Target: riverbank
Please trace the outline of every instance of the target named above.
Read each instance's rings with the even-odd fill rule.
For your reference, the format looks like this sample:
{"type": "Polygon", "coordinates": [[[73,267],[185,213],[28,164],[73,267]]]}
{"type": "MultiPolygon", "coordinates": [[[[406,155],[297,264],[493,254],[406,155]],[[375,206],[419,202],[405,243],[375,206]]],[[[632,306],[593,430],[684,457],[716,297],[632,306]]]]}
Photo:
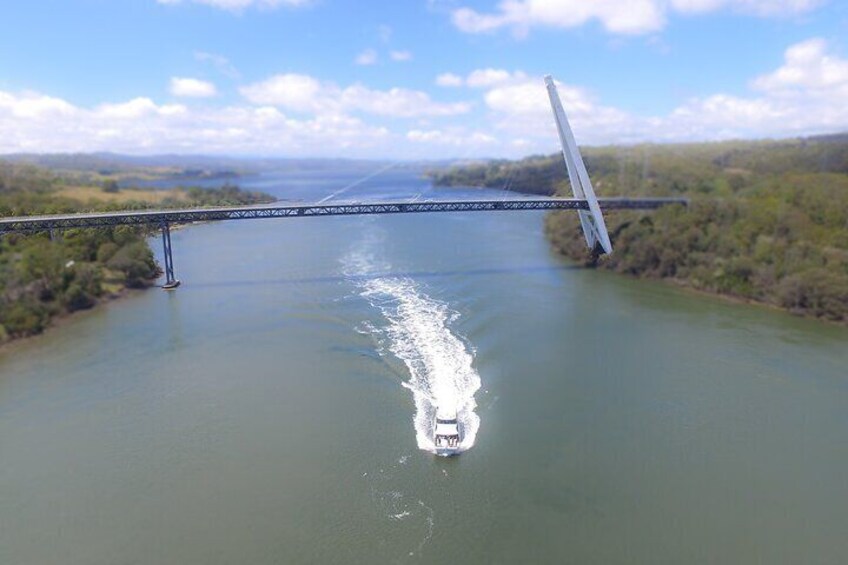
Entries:
{"type": "Polygon", "coordinates": [[[786,230],[784,236],[765,235],[757,226],[748,224],[757,215],[747,207],[760,211],[759,202],[702,202],[695,202],[687,209],[671,207],[652,213],[618,212],[607,214],[607,225],[613,240],[614,252],[610,256],[594,257],[587,250],[576,216],[560,212],[551,213],[546,219],[545,233],[556,251],[588,268],[602,269],[637,278],[664,281],[699,292],[725,297],[740,302],[754,303],[784,310],[790,313],[848,325],[848,278],[845,274],[846,253],[838,248],[812,243],[795,232],[786,230]]]}
{"type": "Polygon", "coordinates": [[[50,339],[54,332],[70,324],[75,323],[87,316],[94,315],[109,307],[126,299],[140,296],[150,288],[160,288],[155,278],[148,287],[135,289],[124,287],[119,290],[100,297],[92,307],[63,314],[52,318],[50,322],[41,332],[6,340],[0,342],[0,356],[9,355],[19,350],[20,347],[46,339],[50,339]]]}
{"type": "MultiPolygon", "coordinates": [[[[124,296],[130,290],[141,290],[154,285],[161,272],[147,241],[152,232],[144,227],[119,226],[110,228],[65,230],[52,239],[46,234],[7,234],[0,241],[0,345],[39,334],[59,320],[124,296]]],[[[164,207],[209,206],[235,204],[252,204],[274,201],[270,195],[243,190],[230,184],[217,188],[182,187],[166,190],[122,189],[113,181],[104,182],[101,186],[86,185],[81,177],[61,177],[44,168],[0,162],[0,214],[10,216],[164,207]]]]}
{"type": "MultiPolygon", "coordinates": [[[[792,313],[848,325],[848,142],[839,138],[816,138],[778,142],[739,142],[707,144],[589,148],[583,153],[596,190],[600,196],[688,196],[693,203],[687,208],[671,207],[651,212],[608,212],[607,223],[615,253],[597,259],[588,252],[575,214],[554,211],[547,217],[545,233],[557,252],[587,267],[604,269],[639,278],[665,280],[702,292],[778,308],[792,313]]],[[[479,163],[434,174],[434,181],[445,186],[474,182],[488,187],[507,186],[521,192],[571,196],[565,168],[559,155],[506,162],[479,163]]]]}

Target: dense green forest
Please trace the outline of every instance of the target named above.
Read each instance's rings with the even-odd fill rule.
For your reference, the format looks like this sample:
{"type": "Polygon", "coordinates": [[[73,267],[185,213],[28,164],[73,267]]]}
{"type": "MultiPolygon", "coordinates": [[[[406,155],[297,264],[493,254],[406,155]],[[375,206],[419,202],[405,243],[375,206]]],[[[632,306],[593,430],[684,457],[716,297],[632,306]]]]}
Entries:
{"type": "MultiPolygon", "coordinates": [[[[675,206],[652,212],[610,212],[606,215],[615,253],[598,259],[588,252],[575,213],[553,212],[546,218],[546,232],[557,251],[584,264],[640,277],[668,279],[689,287],[774,305],[794,312],[844,323],[848,322],[848,136],[833,136],[783,141],[585,148],[583,155],[598,196],[689,196],[690,207],[675,206]]],[[[571,195],[564,164],[560,156],[531,157],[518,162],[496,161],[456,167],[433,174],[436,182],[445,185],[486,186],[539,194],[571,195]]]]}
{"type": "MultiPolygon", "coordinates": [[[[8,234],[0,238],[0,342],[41,332],[55,317],[92,306],[104,298],[115,295],[125,288],[141,288],[151,285],[160,272],[147,243],[148,232],[144,228],[130,227],[67,230],[53,239],[47,233],[28,235],[8,234]]],[[[120,209],[198,205],[242,204],[271,201],[271,196],[243,190],[229,184],[217,189],[186,188],[164,191],[123,190],[113,181],[107,181],[98,187],[80,187],[80,179],[60,176],[46,169],[30,165],[0,161],[0,216],[10,216],[120,209]],[[88,197],[85,201],[66,194],[102,194],[104,200],[88,197]],[[136,200],[139,196],[154,197],[136,200]]]]}

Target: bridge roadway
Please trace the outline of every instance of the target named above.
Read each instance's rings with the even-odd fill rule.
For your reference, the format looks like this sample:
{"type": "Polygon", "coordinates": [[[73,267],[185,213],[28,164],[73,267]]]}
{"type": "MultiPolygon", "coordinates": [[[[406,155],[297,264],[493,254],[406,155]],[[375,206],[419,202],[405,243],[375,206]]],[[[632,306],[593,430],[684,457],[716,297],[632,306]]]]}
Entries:
{"type": "MultiPolygon", "coordinates": [[[[13,217],[0,218],[0,234],[85,228],[120,226],[125,225],[162,227],[175,224],[245,219],[411,213],[497,211],[540,210],[587,210],[588,206],[587,200],[554,198],[528,199],[396,202],[246,206],[161,210],[152,210],[13,217]]],[[[656,209],[666,205],[675,204],[687,205],[689,200],[680,198],[602,198],[598,201],[603,210],[639,209],[644,210],[656,209]]]]}
{"type": "MultiPolygon", "coordinates": [[[[582,199],[565,199],[553,198],[537,199],[526,199],[355,203],[285,205],[201,208],[176,210],[153,210],[37,216],[9,217],[0,219],[0,235],[12,233],[28,233],[49,231],[51,235],[57,230],[122,226],[147,226],[161,229],[166,282],[162,288],[170,290],[178,287],[181,283],[175,276],[170,231],[170,225],[200,222],[247,219],[413,213],[542,210],[589,210],[588,200],[582,199]]],[[[635,199],[614,198],[598,200],[602,210],[633,209],[651,210],[670,204],[688,205],[688,200],[677,198],[641,198],[635,199]]]]}

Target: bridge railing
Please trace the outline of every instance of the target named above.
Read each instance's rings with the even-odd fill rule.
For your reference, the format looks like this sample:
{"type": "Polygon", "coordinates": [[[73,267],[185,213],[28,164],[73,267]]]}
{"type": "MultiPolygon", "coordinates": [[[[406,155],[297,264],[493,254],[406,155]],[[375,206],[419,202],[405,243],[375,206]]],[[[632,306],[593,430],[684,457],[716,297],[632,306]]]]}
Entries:
{"type": "MultiPolygon", "coordinates": [[[[582,199],[527,199],[508,200],[431,201],[260,206],[204,208],[173,210],[154,210],[62,215],[9,217],[0,219],[0,235],[11,233],[29,233],[49,231],[51,235],[57,230],[122,226],[151,226],[161,228],[166,281],[163,289],[176,289],[181,283],[175,277],[170,232],[171,225],[215,221],[274,218],[417,213],[540,210],[589,210],[588,200],[582,199]]],[[[659,198],[613,198],[598,200],[602,210],[641,209],[653,209],[672,204],[688,205],[687,199],[659,198]]]]}
{"type": "MultiPolygon", "coordinates": [[[[581,199],[561,199],[549,198],[543,199],[397,202],[291,205],[201,208],[169,210],[156,210],[40,216],[27,216],[0,218],[0,234],[7,233],[134,225],[160,226],[170,224],[248,219],[414,213],[539,210],[588,210],[588,201],[581,199]]],[[[598,200],[603,210],[638,209],[653,209],[672,204],[688,205],[688,200],[680,198],[607,198],[598,200]]]]}

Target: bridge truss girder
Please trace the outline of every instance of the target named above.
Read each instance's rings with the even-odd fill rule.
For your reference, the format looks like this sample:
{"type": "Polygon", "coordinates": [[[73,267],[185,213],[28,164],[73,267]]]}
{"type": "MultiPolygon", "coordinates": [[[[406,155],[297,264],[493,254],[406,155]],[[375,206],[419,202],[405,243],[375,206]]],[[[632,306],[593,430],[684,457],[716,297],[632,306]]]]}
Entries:
{"type": "MultiPolygon", "coordinates": [[[[72,229],[123,226],[159,226],[199,222],[293,217],[336,216],[415,213],[507,211],[534,210],[589,210],[588,202],[583,199],[550,199],[454,201],[393,202],[255,207],[202,208],[194,209],[125,212],[1,218],[0,223],[0,234],[72,229]]],[[[636,209],[654,209],[671,204],[687,204],[687,199],[671,198],[641,198],[637,199],[598,199],[602,210],[636,209]]]]}
{"type": "MultiPolygon", "coordinates": [[[[0,220],[0,234],[19,233],[49,232],[52,238],[56,231],[81,228],[103,228],[123,226],[154,226],[161,228],[166,281],[162,288],[171,290],[179,286],[180,282],[175,276],[170,231],[171,225],[199,222],[275,218],[447,212],[521,211],[526,210],[589,210],[589,202],[584,199],[521,199],[517,200],[491,200],[419,202],[392,202],[259,207],[238,207],[126,212],[4,218],[0,220]]],[[[635,199],[603,199],[599,201],[601,208],[606,210],[625,209],[654,209],[671,204],[687,204],[686,199],[650,198],[635,199]]]]}

